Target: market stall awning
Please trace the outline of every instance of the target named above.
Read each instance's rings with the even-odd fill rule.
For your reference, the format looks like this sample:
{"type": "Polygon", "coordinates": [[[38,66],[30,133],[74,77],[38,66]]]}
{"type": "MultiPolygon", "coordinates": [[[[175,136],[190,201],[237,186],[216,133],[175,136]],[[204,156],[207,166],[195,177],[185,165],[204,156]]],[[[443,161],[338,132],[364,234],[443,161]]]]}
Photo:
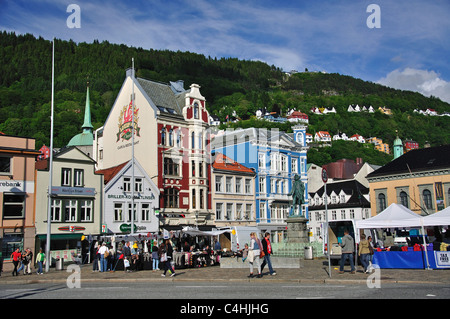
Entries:
{"type": "Polygon", "coordinates": [[[383,228],[414,227],[421,227],[421,216],[420,216],[402,205],[394,203],[387,208],[383,211],[377,215],[369,219],[361,220],[356,221],[356,228],[383,228]]]}
{"type": "Polygon", "coordinates": [[[450,225],[450,206],[440,211],[433,214],[431,214],[425,217],[423,217],[424,226],[445,226],[450,225]]]}
{"type": "MultiPolygon", "coordinates": [[[[66,234],[51,234],[50,239],[53,240],[72,240],[76,239],[77,240],[81,240],[81,237],[84,235],[81,233],[68,233],[66,234]]],[[[41,241],[45,241],[47,237],[47,235],[46,234],[42,234],[40,235],[36,235],[41,241]]]]}
{"type": "Polygon", "coordinates": [[[196,228],[190,227],[189,226],[183,228],[182,231],[183,232],[192,236],[216,236],[227,232],[230,233],[231,233],[231,229],[214,230],[208,231],[203,231],[196,228]]]}

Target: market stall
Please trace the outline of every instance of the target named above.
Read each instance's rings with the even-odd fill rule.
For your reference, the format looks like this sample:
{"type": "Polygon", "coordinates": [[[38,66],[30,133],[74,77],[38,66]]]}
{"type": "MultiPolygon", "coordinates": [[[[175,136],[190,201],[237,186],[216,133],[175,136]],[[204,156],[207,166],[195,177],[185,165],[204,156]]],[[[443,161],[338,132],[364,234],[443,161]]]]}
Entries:
{"type": "Polygon", "coordinates": [[[366,229],[381,228],[385,229],[402,228],[422,228],[422,241],[423,245],[418,249],[406,247],[406,249],[398,249],[402,247],[384,247],[384,249],[379,249],[374,252],[372,263],[382,268],[400,268],[425,269],[436,268],[435,257],[432,250],[432,246],[426,244],[423,218],[402,205],[393,203],[378,215],[365,220],[356,221],[356,227],[360,229],[366,229]]]}

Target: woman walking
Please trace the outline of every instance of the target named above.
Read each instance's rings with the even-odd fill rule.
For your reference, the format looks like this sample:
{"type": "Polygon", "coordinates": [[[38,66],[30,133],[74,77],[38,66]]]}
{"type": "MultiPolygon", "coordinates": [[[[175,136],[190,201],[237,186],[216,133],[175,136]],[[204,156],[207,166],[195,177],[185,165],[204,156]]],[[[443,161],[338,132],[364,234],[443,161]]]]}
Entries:
{"type": "Polygon", "coordinates": [[[360,258],[361,263],[363,267],[363,272],[367,274],[368,270],[370,259],[370,250],[369,246],[370,244],[368,240],[366,240],[366,238],[365,234],[361,234],[360,238],[361,238],[359,245],[358,254],[360,258]]]}
{"type": "Polygon", "coordinates": [[[251,239],[249,250],[248,258],[250,266],[250,275],[247,277],[251,278],[254,276],[253,271],[254,273],[254,268],[253,270],[254,265],[256,265],[258,273],[257,278],[261,278],[260,255],[260,250],[262,246],[260,241],[257,236],[258,235],[254,232],[253,231],[250,235],[251,239]]]}
{"type": "Polygon", "coordinates": [[[36,262],[38,266],[38,270],[37,273],[38,275],[42,275],[43,273],[43,265],[45,261],[45,255],[42,250],[41,248],[36,256],[36,262]]]}

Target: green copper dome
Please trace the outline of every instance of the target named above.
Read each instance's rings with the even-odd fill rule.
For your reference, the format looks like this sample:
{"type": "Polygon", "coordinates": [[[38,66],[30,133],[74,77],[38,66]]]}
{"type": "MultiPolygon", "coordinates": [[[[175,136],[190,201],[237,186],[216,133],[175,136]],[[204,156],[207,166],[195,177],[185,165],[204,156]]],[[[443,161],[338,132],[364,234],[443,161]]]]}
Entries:
{"type": "Polygon", "coordinates": [[[85,111],[84,122],[82,127],[83,131],[83,132],[73,137],[70,141],[67,146],[92,146],[93,144],[93,127],[91,123],[90,101],[89,96],[89,87],[87,87],[87,91],[85,111]]]}

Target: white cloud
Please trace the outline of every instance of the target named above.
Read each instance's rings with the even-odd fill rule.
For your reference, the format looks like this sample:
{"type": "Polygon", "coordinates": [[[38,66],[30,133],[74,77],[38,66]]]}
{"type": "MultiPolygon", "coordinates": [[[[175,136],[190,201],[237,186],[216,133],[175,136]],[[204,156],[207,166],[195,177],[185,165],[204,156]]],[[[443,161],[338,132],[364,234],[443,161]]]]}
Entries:
{"type": "Polygon", "coordinates": [[[389,73],[385,78],[381,78],[378,82],[380,84],[397,89],[415,91],[427,96],[431,96],[432,95],[439,98],[443,101],[450,103],[450,83],[440,78],[440,75],[433,71],[422,70],[411,68],[406,68],[403,70],[397,69],[389,73]]]}

